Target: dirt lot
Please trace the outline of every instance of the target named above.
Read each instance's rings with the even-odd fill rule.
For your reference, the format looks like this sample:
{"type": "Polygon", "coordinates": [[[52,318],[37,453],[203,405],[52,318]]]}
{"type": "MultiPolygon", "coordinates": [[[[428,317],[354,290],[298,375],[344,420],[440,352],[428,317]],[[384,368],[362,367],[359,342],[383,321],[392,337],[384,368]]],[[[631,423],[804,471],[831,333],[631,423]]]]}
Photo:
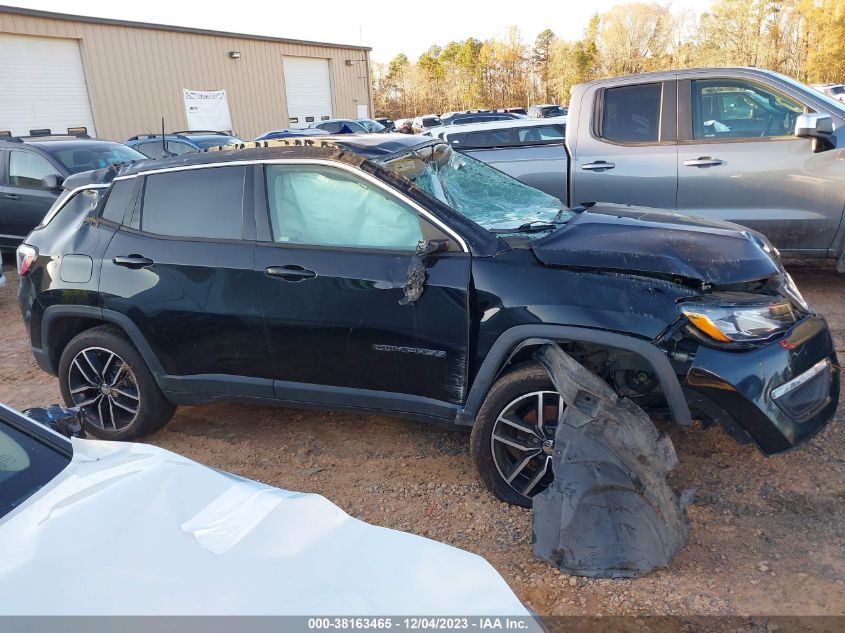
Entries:
{"type": "MultiPolygon", "coordinates": [[[[531,512],[501,504],[486,492],[476,475],[467,450],[468,435],[392,418],[238,405],[180,408],[172,422],[148,441],[213,466],[284,488],[321,493],[351,514],[369,522],[430,537],[483,555],[495,566],[526,604],[541,614],[780,615],[845,615],[845,407],[840,406],[835,422],[802,449],[777,458],[765,458],[752,447],[738,445],[717,428],[672,429],[671,433],[681,461],[673,476],[676,488],[696,488],[696,501],[689,511],[692,527],[689,542],[669,567],[637,580],[585,580],[562,575],[531,555],[531,512]]],[[[9,284],[0,296],[0,401],[21,408],[61,401],[55,378],[41,373],[32,359],[15,298],[17,279],[6,265],[9,284]]],[[[797,267],[792,272],[808,300],[830,320],[842,358],[845,353],[845,278],[828,269],[797,267]]]]}

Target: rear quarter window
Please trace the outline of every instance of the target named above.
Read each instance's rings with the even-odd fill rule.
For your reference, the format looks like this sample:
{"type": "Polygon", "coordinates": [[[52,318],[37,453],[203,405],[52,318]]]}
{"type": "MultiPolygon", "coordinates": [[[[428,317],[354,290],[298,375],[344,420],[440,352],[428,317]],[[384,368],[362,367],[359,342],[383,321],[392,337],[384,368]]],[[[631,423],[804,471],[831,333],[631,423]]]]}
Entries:
{"type": "Polygon", "coordinates": [[[125,215],[131,200],[132,200],[135,186],[135,179],[119,180],[114,182],[109,193],[104,206],[101,217],[106,220],[120,224],[124,222],[125,215]]]}

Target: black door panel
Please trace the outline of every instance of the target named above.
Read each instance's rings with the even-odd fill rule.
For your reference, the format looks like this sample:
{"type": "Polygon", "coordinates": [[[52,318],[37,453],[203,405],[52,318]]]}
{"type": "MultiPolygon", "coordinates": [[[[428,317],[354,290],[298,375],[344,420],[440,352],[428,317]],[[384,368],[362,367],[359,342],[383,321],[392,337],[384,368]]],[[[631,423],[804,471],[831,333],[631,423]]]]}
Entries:
{"type": "Polygon", "coordinates": [[[279,381],[392,392],[426,397],[459,404],[464,396],[468,342],[467,317],[467,293],[470,260],[468,254],[443,254],[429,258],[428,276],[422,298],[414,305],[400,305],[412,255],[382,252],[339,251],[260,245],[256,249],[256,277],[261,279],[263,303],[272,359],[272,376],[279,381]],[[315,277],[292,283],[267,274],[267,268],[294,266],[313,272],[315,277]]]}

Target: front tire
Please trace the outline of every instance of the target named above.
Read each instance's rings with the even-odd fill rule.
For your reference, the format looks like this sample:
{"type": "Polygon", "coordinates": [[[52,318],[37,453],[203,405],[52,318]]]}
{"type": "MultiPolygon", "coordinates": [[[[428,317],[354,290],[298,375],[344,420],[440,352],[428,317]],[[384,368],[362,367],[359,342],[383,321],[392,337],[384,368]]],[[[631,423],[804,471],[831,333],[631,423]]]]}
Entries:
{"type": "Polygon", "coordinates": [[[165,425],[175,412],[175,407],[162,394],[141,355],[128,339],[118,329],[111,326],[100,326],[81,333],[72,339],[62,352],[58,373],[61,392],[67,406],[80,408],[84,413],[84,429],[93,436],[108,440],[131,440],[150,434],[165,425]]]}
{"type": "Polygon", "coordinates": [[[510,371],[494,383],[478,413],[471,435],[471,452],[480,476],[488,488],[497,498],[510,504],[531,508],[532,497],[546,488],[553,479],[551,458],[559,411],[564,404],[555,389],[545,369],[536,363],[528,363],[510,371]]]}

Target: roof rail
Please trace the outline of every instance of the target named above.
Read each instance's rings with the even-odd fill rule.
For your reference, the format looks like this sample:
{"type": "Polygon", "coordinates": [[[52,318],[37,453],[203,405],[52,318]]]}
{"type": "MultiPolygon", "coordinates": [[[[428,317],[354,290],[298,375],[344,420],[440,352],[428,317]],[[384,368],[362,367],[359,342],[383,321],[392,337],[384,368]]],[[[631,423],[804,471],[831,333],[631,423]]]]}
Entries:
{"type": "MultiPolygon", "coordinates": [[[[126,140],[135,140],[162,138],[162,135],[158,133],[151,133],[147,134],[142,134],[136,135],[126,140]]],[[[168,134],[164,136],[173,136],[173,134],[168,134]]]]}
{"type": "Polygon", "coordinates": [[[4,131],[0,131],[0,141],[12,142],[19,143],[23,143],[22,139],[12,134],[11,131],[6,130],[4,131]]]}
{"type": "Polygon", "coordinates": [[[280,147],[326,147],[335,148],[339,147],[337,140],[326,140],[320,136],[302,137],[295,137],[263,140],[259,141],[247,141],[240,143],[228,144],[206,148],[201,152],[210,152],[236,150],[265,148],[280,147]]]}
{"type": "Polygon", "coordinates": [[[172,132],[169,134],[178,135],[203,134],[213,134],[224,135],[228,136],[230,134],[224,131],[210,130],[185,130],[179,131],[172,132]]]}

